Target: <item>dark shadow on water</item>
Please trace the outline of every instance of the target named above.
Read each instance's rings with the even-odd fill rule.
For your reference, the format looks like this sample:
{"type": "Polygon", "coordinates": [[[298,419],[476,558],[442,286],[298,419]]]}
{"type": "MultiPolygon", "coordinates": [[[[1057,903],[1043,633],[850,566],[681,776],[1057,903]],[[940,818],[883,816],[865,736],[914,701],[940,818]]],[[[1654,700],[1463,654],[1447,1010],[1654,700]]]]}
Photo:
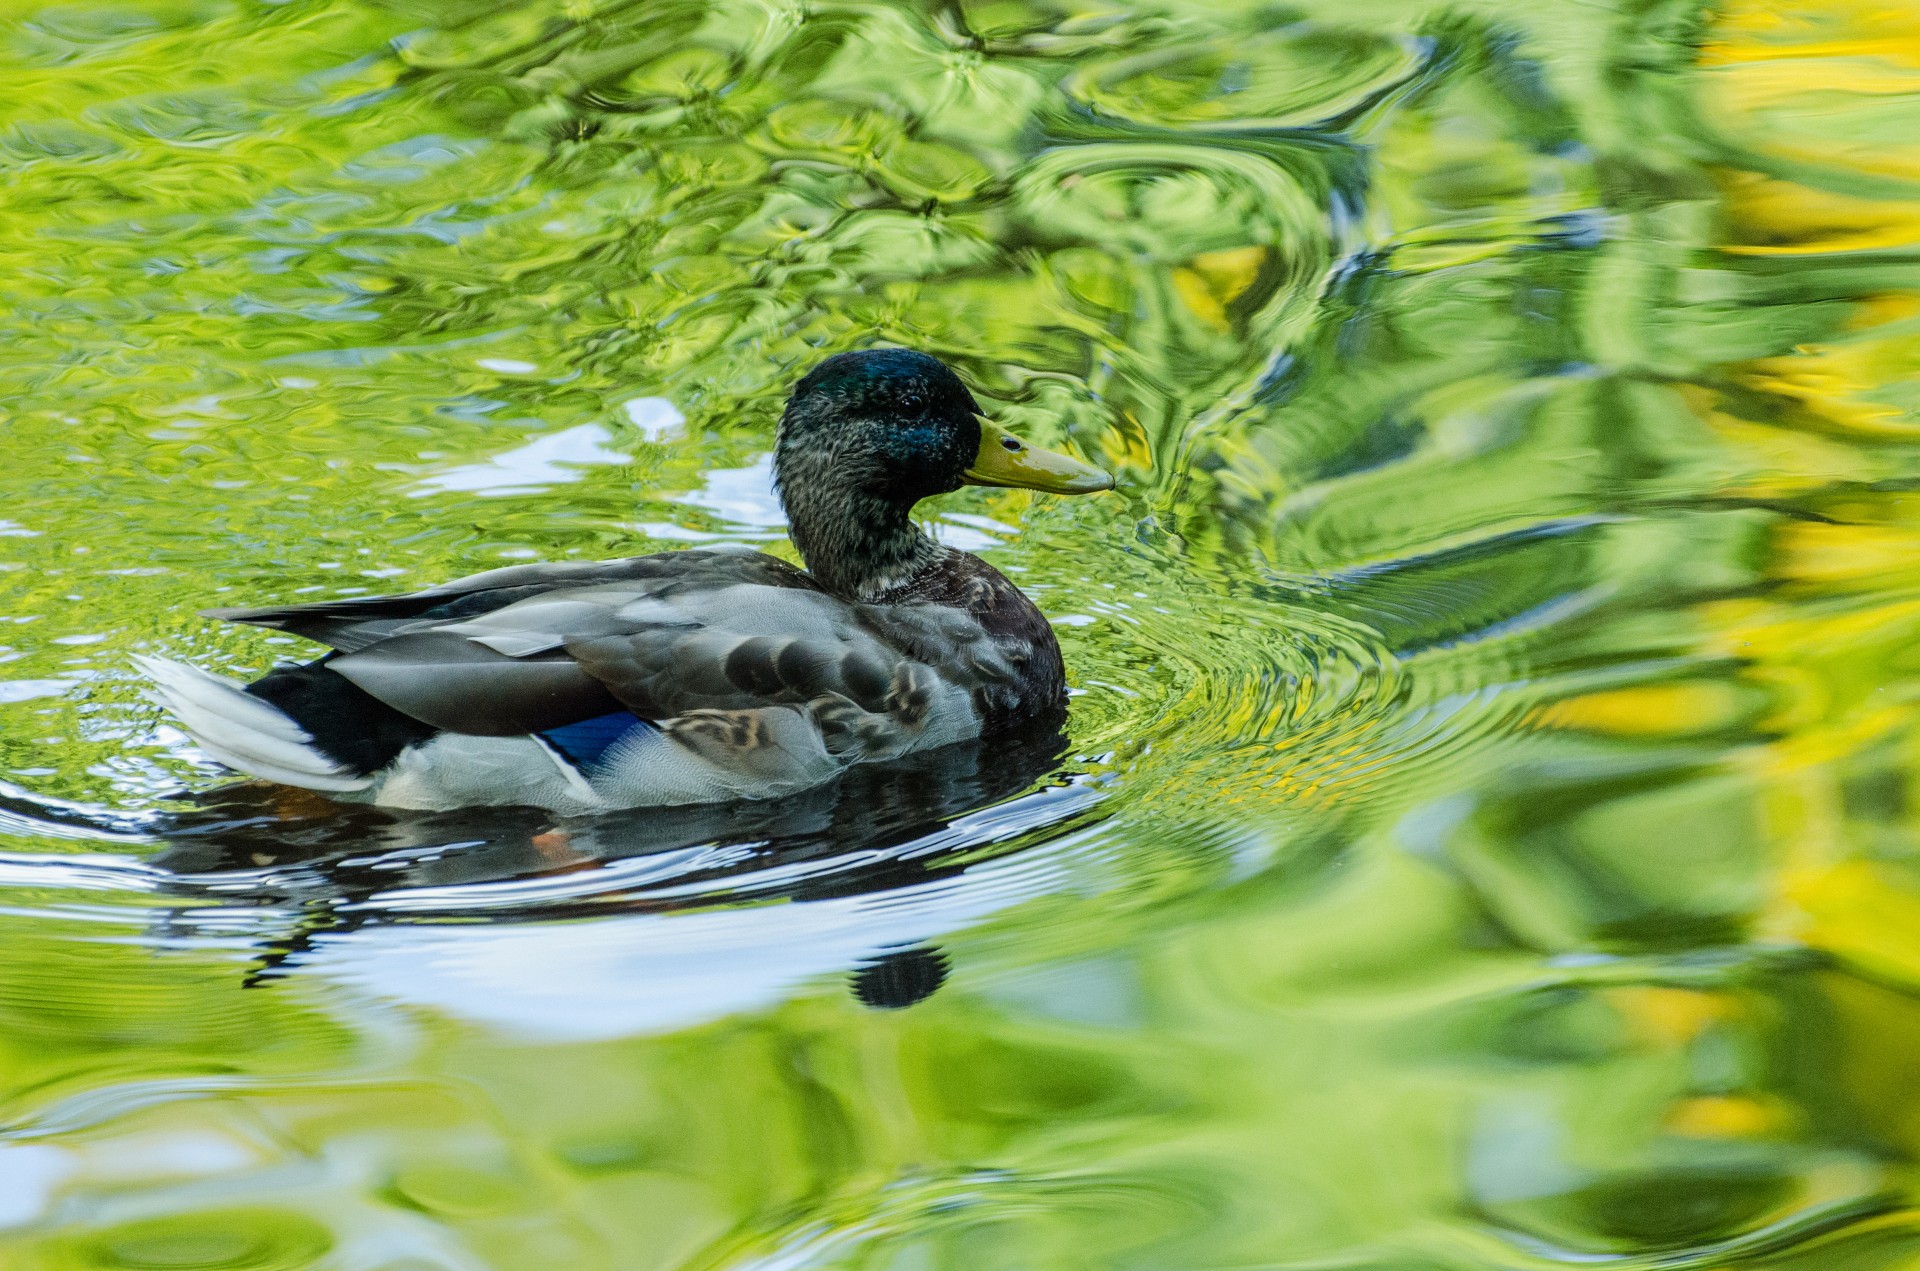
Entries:
{"type": "Polygon", "coordinates": [[[874,1009],[900,1009],[925,1000],[945,982],[949,969],[949,958],[935,946],[915,945],[887,951],[857,969],[850,977],[851,988],[857,1000],[874,1009]]]}
{"type": "MultiPolygon", "coordinates": [[[[1018,795],[1057,767],[1065,744],[1058,733],[991,744],[966,743],[894,763],[862,765],[832,783],[777,799],[727,804],[635,809],[586,817],[561,817],[531,808],[479,808],[437,813],[359,806],[262,783],[244,783],[190,797],[188,807],[147,830],[168,845],[146,863],[179,876],[189,890],[195,877],[299,864],[335,882],[343,895],[408,887],[468,884],[530,876],[704,845],[737,845],[740,858],[707,872],[714,877],[774,859],[789,863],[896,846],[940,831],[956,817],[1018,795]]],[[[920,868],[894,860],[881,876],[864,876],[857,890],[872,890],[914,880],[920,868]]],[[[845,878],[795,888],[792,898],[844,894],[845,878]]]]}
{"type": "MultiPolygon", "coordinates": [[[[429,813],[351,805],[264,783],[235,784],[197,795],[142,830],[165,845],[145,865],[166,872],[168,895],[293,911],[292,923],[266,939],[245,983],[254,987],[278,980],[315,948],[316,941],[376,924],[547,921],[701,908],[737,901],[811,901],[892,891],[952,872],[997,842],[1080,818],[1091,804],[1061,766],[1065,739],[1048,733],[946,748],[905,761],[854,768],[834,783],[780,799],[724,805],[642,809],[584,817],[562,817],[529,808],[488,808],[429,813]]],[[[932,994],[946,978],[947,956],[930,945],[881,950],[851,973],[855,999],[877,1009],[903,1008],[932,994]]]]}

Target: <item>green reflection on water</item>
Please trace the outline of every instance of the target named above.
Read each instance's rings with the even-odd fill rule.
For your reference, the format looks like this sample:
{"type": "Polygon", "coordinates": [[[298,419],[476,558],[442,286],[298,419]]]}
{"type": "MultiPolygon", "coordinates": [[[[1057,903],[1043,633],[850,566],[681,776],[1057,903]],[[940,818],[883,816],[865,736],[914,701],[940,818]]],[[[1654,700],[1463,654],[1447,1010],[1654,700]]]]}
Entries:
{"type": "Polygon", "coordinates": [[[0,1237],[8,1267],[1299,1268],[1404,1271],[1606,1265],[1861,1270],[1918,1266],[1920,888],[1913,821],[1920,462],[1920,19],[1864,0],[1240,4],[894,3],[155,0],[109,7],[16,4],[0,22],[0,429],[0,780],[0,1237]],[[313,803],[268,799],[222,837],[158,833],[180,787],[219,784],[144,699],[127,654],[165,651],[241,675],[301,652],[298,643],[200,621],[200,606],[398,590],[522,557],[611,556],[721,538],[785,549],[762,462],[785,385],[810,361],[879,338],[946,356],[1001,418],[1115,467],[1123,493],[1081,502],[968,490],[936,509],[942,534],[1009,569],[1057,621],[1079,692],[1065,757],[979,758],[724,820],[341,822],[313,803]],[[849,969],[930,945],[947,982],[906,1010],[871,1010],[846,989],[849,969]]]}

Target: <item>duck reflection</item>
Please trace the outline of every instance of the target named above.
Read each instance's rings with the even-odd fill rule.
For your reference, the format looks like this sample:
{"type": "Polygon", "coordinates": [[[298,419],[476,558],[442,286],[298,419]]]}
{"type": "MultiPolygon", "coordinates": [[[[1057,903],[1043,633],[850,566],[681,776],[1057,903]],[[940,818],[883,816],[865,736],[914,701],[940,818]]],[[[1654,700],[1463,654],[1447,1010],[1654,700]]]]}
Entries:
{"type": "MultiPolygon", "coordinates": [[[[640,809],[570,819],[528,808],[484,808],[432,813],[347,805],[282,786],[246,782],[198,795],[157,829],[167,847],[148,862],[179,876],[189,889],[197,876],[299,864],[331,882],[342,897],[403,887],[471,884],[571,869],[703,845],[737,845],[737,854],[707,874],[712,877],[773,858],[793,862],[899,845],[940,831],[956,817],[1019,794],[1044,778],[1059,762],[1065,742],[1057,731],[988,746],[967,742],[891,764],[870,764],[851,770],[840,781],[776,800],[640,809]]],[[[796,898],[882,889],[921,877],[921,864],[892,857],[872,869],[837,872],[800,881],[788,894],[796,898]]]]}
{"type": "MultiPolygon", "coordinates": [[[[535,809],[478,809],[433,813],[345,805],[275,786],[241,783],[193,797],[152,831],[166,846],[146,863],[167,873],[170,893],[286,909],[292,923],[268,937],[246,983],[265,985],[309,958],[320,942],[373,925],[472,922],[506,924],[710,908],[731,899],[817,901],[889,892],[937,878],[988,843],[1073,816],[1086,805],[1060,768],[1065,739],[1051,731],[983,745],[971,742],[894,763],[857,766],[835,783],[778,800],[629,811],[570,819],[535,809]],[[962,831],[955,821],[992,808],[995,824],[962,831]]],[[[877,1010],[905,1007],[930,996],[947,978],[947,955],[920,940],[871,948],[848,968],[855,999],[877,1010]]]]}

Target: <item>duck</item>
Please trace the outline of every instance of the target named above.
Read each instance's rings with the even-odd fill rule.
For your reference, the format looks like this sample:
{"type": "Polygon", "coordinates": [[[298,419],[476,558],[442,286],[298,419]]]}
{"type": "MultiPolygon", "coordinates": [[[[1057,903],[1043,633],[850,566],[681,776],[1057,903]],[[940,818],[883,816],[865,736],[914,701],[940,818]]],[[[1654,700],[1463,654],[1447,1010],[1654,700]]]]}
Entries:
{"type": "Polygon", "coordinates": [[[203,612],[203,616],[291,633],[328,647],[313,661],[281,665],[247,684],[159,655],[136,658],[161,703],[207,757],[244,775],[349,802],[430,811],[482,806],[530,806],[560,814],[775,798],[828,782],[851,767],[1063,724],[1067,703],[1065,665],[1051,626],[1034,602],[984,559],[933,540],[910,515],[918,502],[972,484],[1078,496],[1114,488],[1110,474],[1071,455],[1034,446],[988,417],[960,377],[933,355],[896,347],[831,355],[797,380],[775,431],[774,481],[802,567],[741,545],[697,547],[607,561],[512,564],[406,594],[203,612]]]}

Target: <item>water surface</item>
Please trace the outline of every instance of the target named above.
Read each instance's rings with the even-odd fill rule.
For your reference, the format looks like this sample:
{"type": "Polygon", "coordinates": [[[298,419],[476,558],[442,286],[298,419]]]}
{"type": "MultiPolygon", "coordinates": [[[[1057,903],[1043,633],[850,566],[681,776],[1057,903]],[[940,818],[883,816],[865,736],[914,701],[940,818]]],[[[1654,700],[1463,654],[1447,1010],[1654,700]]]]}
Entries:
{"type": "Polygon", "coordinates": [[[1536,1271],[1574,1266],[1887,1271],[1920,1265],[1920,720],[1920,9],[1858,0],[1304,0],[926,0],[165,0],[53,5],[17,0],[0,25],[0,971],[0,1264],[20,1268],[475,1269],[1536,1271]],[[867,773],[781,804],[559,820],[528,811],[393,815],[243,784],[204,761],[146,698],[128,655],[157,652],[244,677],[312,646],[195,617],[197,608],[398,591],[523,558],[607,557],[727,540],[787,552],[766,456],[787,385],[821,355],[882,341],[937,352],[1012,426],[1113,467],[1120,492],[1077,501],[971,489],[927,506],[936,533],[1007,570],[1056,621],[1077,692],[1066,736],[867,773]]]}

